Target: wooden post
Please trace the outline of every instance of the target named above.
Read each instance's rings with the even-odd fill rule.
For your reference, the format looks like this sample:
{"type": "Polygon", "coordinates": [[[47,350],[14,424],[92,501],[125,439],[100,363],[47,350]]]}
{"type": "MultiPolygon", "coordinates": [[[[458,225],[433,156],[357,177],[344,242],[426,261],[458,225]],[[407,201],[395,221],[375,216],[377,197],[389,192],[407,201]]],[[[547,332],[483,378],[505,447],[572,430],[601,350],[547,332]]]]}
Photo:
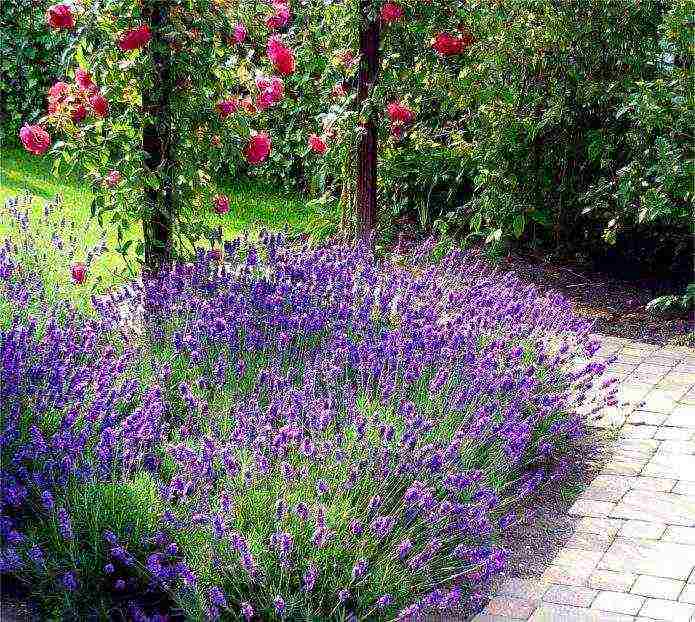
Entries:
{"type": "Polygon", "coordinates": [[[151,89],[146,89],[143,93],[143,110],[148,120],[143,126],[142,143],[145,154],[145,165],[150,171],[158,173],[160,180],[159,188],[146,188],[145,194],[149,215],[143,222],[145,261],[146,269],[154,274],[171,259],[172,245],[172,226],[174,218],[174,211],[170,170],[171,126],[169,116],[169,107],[171,90],[169,46],[162,38],[162,27],[166,18],[166,8],[161,0],[150,0],[143,13],[153,35],[149,46],[153,68],[153,84],[151,89]]]}
{"type": "MultiPolygon", "coordinates": [[[[364,238],[370,237],[376,225],[377,217],[377,131],[378,115],[371,109],[363,123],[358,153],[357,190],[357,221],[359,235],[364,238]]],[[[370,10],[373,9],[371,0],[360,0],[360,63],[358,79],[358,93],[357,102],[358,110],[361,114],[363,104],[370,96],[378,75],[379,61],[380,26],[378,15],[372,15],[370,10]]]]}

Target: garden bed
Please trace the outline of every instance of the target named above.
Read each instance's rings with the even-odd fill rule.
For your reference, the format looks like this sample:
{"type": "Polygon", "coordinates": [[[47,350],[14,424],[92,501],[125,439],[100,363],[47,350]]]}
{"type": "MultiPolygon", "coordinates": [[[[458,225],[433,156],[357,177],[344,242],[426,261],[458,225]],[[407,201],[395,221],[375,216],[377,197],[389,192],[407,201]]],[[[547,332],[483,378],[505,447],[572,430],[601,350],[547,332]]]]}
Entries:
{"type": "Polygon", "coordinates": [[[542,485],[554,487],[573,470],[578,458],[570,447],[586,434],[586,416],[613,399],[609,383],[591,406],[588,389],[606,366],[583,362],[597,351],[590,324],[574,317],[568,303],[558,296],[539,296],[535,290],[456,251],[435,263],[425,247],[402,263],[376,262],[365,248],[296,248],[274,235],[263,235],[258,247],[238,240],[225,244],[226,262],[221,270],[219,254],[201,250],[196,260],[144,284],[144,329],[141,337],[120,330],[120,314],[105,308],[94,318],[46,296],[31,270],[8,248],[2,256],[2,294],[11,309],[20,301],[47,314],[41,321],[12,310],[2,324],[2,401],[4,451],[14,458],[3,467],[3,573],[24,582],[44,613],[142,620],[179,611],[188,619],[345,619],[351,614],[372,619],[416,619],[426,611],[476,610],[508,560],[503,535],[519,521],[518,510],[542,485]]]}

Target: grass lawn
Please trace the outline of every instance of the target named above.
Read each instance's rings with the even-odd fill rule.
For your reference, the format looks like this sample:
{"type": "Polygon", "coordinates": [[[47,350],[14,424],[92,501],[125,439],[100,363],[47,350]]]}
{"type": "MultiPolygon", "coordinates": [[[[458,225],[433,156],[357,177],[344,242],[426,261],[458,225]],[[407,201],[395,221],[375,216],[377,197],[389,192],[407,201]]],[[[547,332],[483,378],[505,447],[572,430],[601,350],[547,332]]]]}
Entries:
{"type": "MultiPolygon", "coordinates": [[[[37,213],[42,209],[45,203],[60,193],[64,199],[61,207],[65,230],[71,230],[87,246],[95,244],[105,233],[95,220],[90,218],[91,194],[74,179],[57,178],[52,175],[52,162],[49,156],[39,157],[27,153],[21,149],[2,149],[0,163],[0,202],[23,193],[29,193],[35,197],[33,205],[37,213]]],[[[304,230],[309,213],[305,201],[298,195],[282,190],[277,191],[259,183],[247,182],[239,184],[223,184],[219,190],[230,197],[230,212],[222,217],[210,213],[217,224],[221,224],[227,238],[245,232],[255,233],[263,227],[278,230],[286,227],[294,231],[304,230]]],[[[125,264],[122,257],[113,250],[105,253],[92,267],[91,274],[95,281],[108,286],[123,272],[125,264]]],[[[17,232],[17,223],[13,220],[8,220],[4,212],[0,222],[0,241],[17,232]]],[[[116,232],[106,229],[107,248],[114,248],[116,244],[116,232]]],[[[133,235],[141,237],[139,226],[133,235]]]]}

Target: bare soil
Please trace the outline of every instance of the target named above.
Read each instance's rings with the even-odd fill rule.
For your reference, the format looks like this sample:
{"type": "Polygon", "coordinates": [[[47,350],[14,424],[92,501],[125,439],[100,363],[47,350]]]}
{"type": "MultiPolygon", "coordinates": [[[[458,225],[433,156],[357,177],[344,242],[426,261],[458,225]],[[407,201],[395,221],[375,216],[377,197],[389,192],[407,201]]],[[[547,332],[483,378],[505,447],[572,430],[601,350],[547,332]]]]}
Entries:
{"type": "Polygon", "coordinates": [[[658,296],[682,293],[684,288],[683,278],[668,274],[647,276],[636,279],[622,279],[616,276],[616,270],[609,266],[603,271],[593,270],[578,262],[566,262],[553,261],[538,255],[513,253],[499,261],[499,268],[512,272],[525,282],[532,284],[544,292],[552,290],[562,293],[572,303],[577,315],[595,320],[595,332],[607,335],[623,337],[660,345],[695,345],[695,313],[682,312],[663,315],[646,309],[646,305],[658,296]]]}

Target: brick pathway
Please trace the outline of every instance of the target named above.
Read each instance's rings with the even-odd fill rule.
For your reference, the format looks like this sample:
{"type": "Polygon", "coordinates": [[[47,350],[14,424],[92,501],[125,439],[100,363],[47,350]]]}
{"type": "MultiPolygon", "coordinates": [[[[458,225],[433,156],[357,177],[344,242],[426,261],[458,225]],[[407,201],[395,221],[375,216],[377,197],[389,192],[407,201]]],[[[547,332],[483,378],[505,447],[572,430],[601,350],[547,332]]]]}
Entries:
{"type": "Polygon", "coordinates": [[[597,425],[604,428],[620,427],[619,435],[606,466],[577,500],[569,511],[580,519],[576,531],[538,581],[511,579],[502,584],[484,612],[475,617],[473,622],[509,622],[514,619],[535,622],[646,622],[652,620],[695,621],[695,350],[688,348],[664,348],[617,338],[602,337],[604,355],[617,354],[618,360],[610,369],[620,381],[619,399],[630,405],[606,409],[597,425]]]}

